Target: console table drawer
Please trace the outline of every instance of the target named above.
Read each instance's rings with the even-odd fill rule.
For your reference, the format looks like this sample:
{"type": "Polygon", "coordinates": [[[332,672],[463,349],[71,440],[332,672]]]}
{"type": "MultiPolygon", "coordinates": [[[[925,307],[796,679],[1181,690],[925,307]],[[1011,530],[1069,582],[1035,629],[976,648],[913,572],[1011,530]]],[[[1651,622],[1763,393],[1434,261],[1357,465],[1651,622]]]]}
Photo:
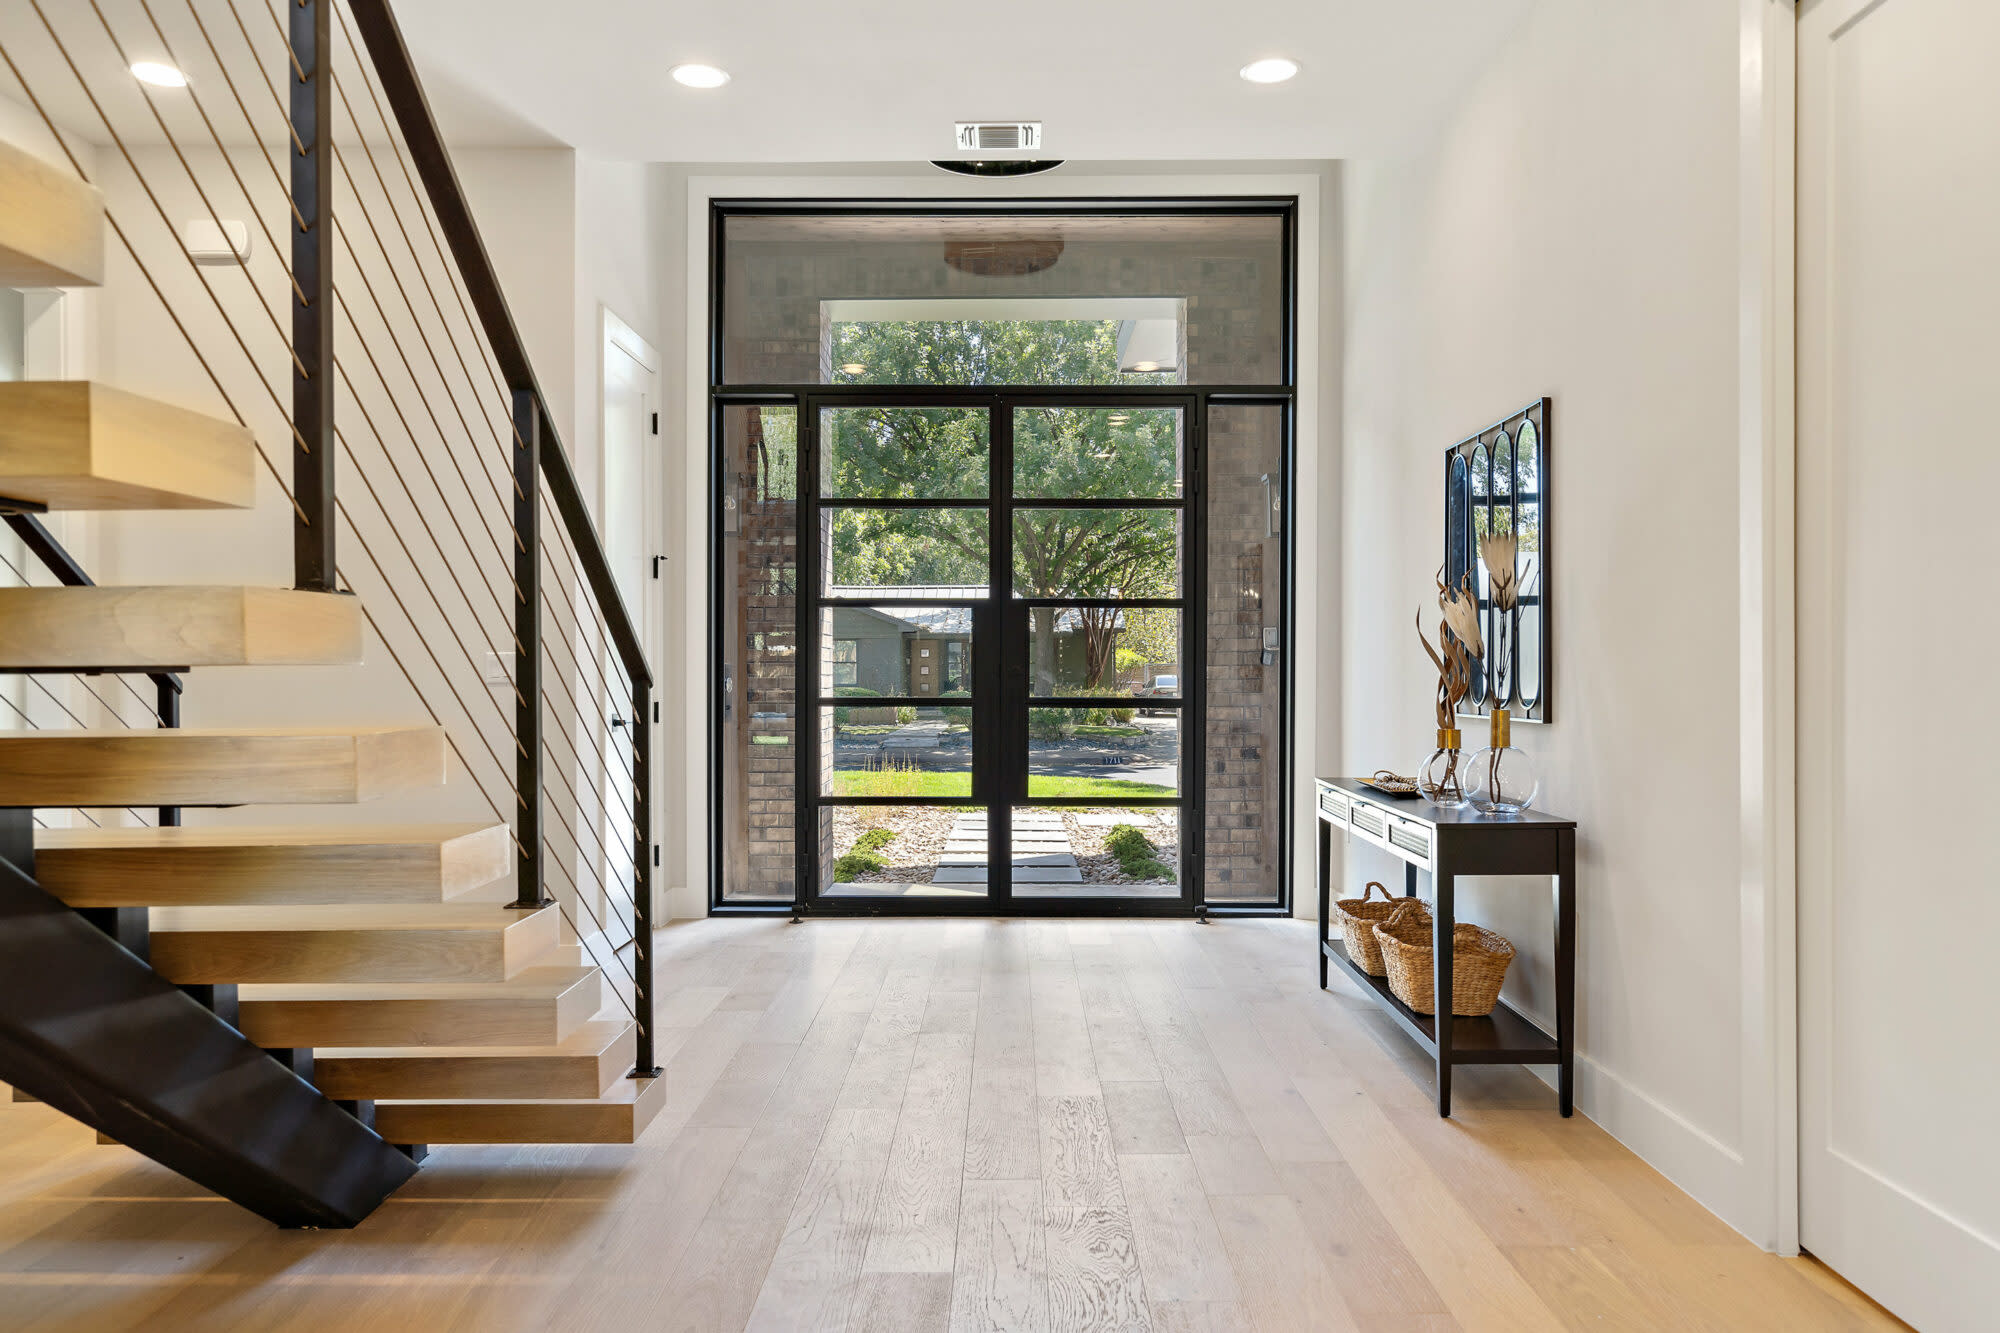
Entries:
{"type": "Polygon", "coordinates": [[[1350,807],[1349,826],[1354,834],[1371,843],[1386,850],[1391,848],[1389,838],[1393,817],[1379,808],[1368,803],[1356,801],[1350,807]]]}
{"type": "Polygon", "coordinates": [[[1322,783],[1318,789],[1318,801],[1321,815],[1331,822],[1345,826],[1349,821],[1350,802],[1345,794],[1322,783]]]}
{"type": "Polygon", "coordinates": [[[1386,816],[1389,821],[1387,839],[1390,850],[1421,868],[1428,869],[1431,865],[1433,833],[1429,825],[1390,814],[1386,816]]]}

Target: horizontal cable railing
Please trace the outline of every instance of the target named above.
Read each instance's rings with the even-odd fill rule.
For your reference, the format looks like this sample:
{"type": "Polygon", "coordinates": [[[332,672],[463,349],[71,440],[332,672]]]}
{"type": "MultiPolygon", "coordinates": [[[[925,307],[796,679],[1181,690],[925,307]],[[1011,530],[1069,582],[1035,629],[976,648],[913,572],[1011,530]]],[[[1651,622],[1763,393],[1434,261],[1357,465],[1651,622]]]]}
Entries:
{"type": "Polygon", "coordinates": [[[652,684],[640,640],[389,7],[383,0],[137,0],[136,5],[28,0],[0,12],[0,90],[32,110],[61,159],[105,194],[120,337],[147,338],[149,364],[182,367],[163,396],[232,420],[255,433],[264,474],[263,526],[245,548],[245,567],[276,566],[280,539],[288,550],[281,577],[302,589],[355,594],[401,697],[446,734],[456,788],[514,834],[517,907],[554,906],[580,959],[597,964],[639,1029],[637,1073],[652,1072],[649,735],[652,684]],[[155,89],[128,72],[139,59],[164,60],[187,75],[186,87],[155,89]]]}

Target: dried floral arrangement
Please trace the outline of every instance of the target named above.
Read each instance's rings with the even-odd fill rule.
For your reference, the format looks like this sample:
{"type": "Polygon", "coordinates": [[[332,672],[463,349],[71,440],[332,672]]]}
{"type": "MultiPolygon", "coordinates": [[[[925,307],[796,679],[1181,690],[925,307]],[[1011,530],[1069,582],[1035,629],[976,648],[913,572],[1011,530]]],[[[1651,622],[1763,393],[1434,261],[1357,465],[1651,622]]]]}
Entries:
{"type": "Polygon", "coordinates": [[[1437,787],[1423,791],[1426,797],[1441,803],[1462,803],[1464,799],[1462,776],[1459,771],[1457,733],[1454,724],[1458,706],[1469,691],[1475,663],[1483,657],[1484,647],[1480,631],[1478,601],[1470,573],[1455,588],[1445,585],[1441,569],[1436,583],[1441,616],[1435,647],[1424,631],[1422,610],[1417,613],[1416,626],[1419,638],[1439,673],[1435,704],[1440,749],[1452,752],[1444,773],[1438,776],[1437,787]]]}
{"type": "MultiPolygon", "coordinates": [[[[1495,613],[1493,619],[1496,663],[1511,664],[1512,638],[1516,628],[1515,610],[1520,592],[1517,564],[1518,542],[1514,533],[1495,533],[1484,536],[1479,543],[1480,558],[1486,569],[1495,613]]],[[[1510,743],[1508,708],[1497,706],[1490,710],[1491,739],[1486,754],[1488,769],[1486,791],[1496,793],[1500,788],[1501,750],[1510,743]]],[[[1503,692],[1498,696],[1503,700],[1509,696],[1503,692]]]]}

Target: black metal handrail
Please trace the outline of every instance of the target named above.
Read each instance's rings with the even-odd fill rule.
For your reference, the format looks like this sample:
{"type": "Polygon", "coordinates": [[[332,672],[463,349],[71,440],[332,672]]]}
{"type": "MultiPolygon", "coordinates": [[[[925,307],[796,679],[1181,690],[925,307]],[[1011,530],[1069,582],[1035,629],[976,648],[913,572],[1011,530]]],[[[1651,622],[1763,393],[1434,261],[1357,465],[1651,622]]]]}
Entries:
{"type": "MultiPolygon", "coordinates": [[[[540,908],[554,901],[545,889],[541,800],[543,781],[541,529],[537,514],[541,482],[546,483],[575,565],[596,605],[631,692],[633,875],[633,1010],[639,1029],[635,1075],[655,1074],[651,964],[650,737],[652,678],[643,647],[564,447],[388,0],[345,0],[351,15],[481,329],[512,406],[516,611],[514,627],[517,749],[517,908],[540,908]]],[[[296,152],[291,153],[292,273],[298,293],[292,321],[295,533],[295,584],[302,589],[335,590],[336,505],[334,486],[334,297],[331,151],[333,80],[331,22],[334,0],[292,0],[289,27],[293,72],[289,110],[296,152]]]]}

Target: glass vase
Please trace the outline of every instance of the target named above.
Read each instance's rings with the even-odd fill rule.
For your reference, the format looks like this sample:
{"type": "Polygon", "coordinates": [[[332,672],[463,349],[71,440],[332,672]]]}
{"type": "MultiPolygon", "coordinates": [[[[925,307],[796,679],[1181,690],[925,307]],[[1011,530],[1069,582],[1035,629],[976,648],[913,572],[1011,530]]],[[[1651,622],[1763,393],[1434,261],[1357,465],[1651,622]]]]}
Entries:
{"type": "Polygon", "coordinates": [[[1464,807],[1468,799],[1465,788],[1466,758],[1460,748],[1461,734],[1459,730],[1440,728],[1437,733],[1437,748],[1419,768],[1416,779],[1420,796],[1441,808],[1456,809],[1464,807]]]}
{"type": "Polygon", "coordinates": [[[1470,755],[1465,762],[1464,787],[1471,805],[1485,814],[1513,814],[1529,809],[1538,793],[1538,773],[1528,753],[1510,745],[1510,717],[1507,709],[1494,709],[1491,715],[1491,744],[1470,755]]]}

